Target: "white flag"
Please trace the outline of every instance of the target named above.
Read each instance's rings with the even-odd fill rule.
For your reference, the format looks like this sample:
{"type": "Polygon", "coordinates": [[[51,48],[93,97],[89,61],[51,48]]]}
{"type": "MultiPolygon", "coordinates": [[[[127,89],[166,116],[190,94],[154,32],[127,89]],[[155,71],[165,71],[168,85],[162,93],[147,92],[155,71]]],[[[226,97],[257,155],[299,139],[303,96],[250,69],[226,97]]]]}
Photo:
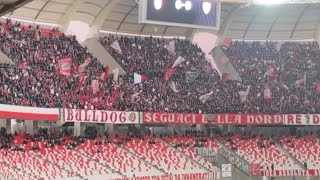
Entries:
{"type": "Polygon", "coordinates": [[[142,92],[142,90],[140,90],[140,91],[136,93],[131,95],[131,99],[134,99],[138,97],[142,92]]]}
{"type": "Polygon", "coordinates": [[[134,84],[137,84],[142,82],[142,76],[140,74],[134,73],[134,84]]]}
{"type": "Polygon", "coordinates": [[[174,68],[186,60],[182,57],[180,56],[179,56],[174,63],[172,67],[173,68],[174,68]]]}
{"type": "Polygon", "coordinates": [[[282,42],[277,42],[276,45],[275,49],[278,51],[280,51],[282,44],[282,42]]]}
{"type": "Polygon", "coordinates": [[[119,54],[122,54],[122,51],[118,41],[119,40],[115,40],[111,45],[112,48],[116,50],[119,54]]]}
{"type": "Polygon", "coordinates": [[[250,90],[250,86],[246,89],[248,90],[242,91],[240,91],[238,92],[240,97],[241,102],[244,102],[246,99],[248,95],[250,90]]]}
{"type": "Polygon", "coordinates": [[[171,54],[175,54],[175,41],[173,40],[171,41],[167,44],[164,45],[164,49],[165,47],[169,52],[171,54]]]}
{"type": "Polygon", "coordinates": [[[116,82],[118,82],[119,74],[119,68],[116,68],[112,70],[112,71],[114,75],[113,76],[113,80],[116,82]]]}
{"type": "Polygon", "coordinates": [[[269,87],[266,87],[265,91],[264,89],[264,98],[267,99],[271,99],[272,97],[272,93],[269,87]]]}
{"type": "Polygon", "coordinates": [[[173,91],[173,92],[177,93],[181,91],[179,90],[177,90],[175,82],[174,81],[170,83],[170,86],[173,91]]]}
{"type": "Polygon", "coordinates": [[[199,100],[203,102],[204,103],[208,100],[211,95],[213,95],[213,91],[211,91],[207,94],[205,94],[199,97],[199,100]]]}
{"type": "Polygon", "coordinates": [[[93,92],[93,94],[96,94],[99,90],[99,81],[97,80],[92,80],[91,85],[93,92]]]}

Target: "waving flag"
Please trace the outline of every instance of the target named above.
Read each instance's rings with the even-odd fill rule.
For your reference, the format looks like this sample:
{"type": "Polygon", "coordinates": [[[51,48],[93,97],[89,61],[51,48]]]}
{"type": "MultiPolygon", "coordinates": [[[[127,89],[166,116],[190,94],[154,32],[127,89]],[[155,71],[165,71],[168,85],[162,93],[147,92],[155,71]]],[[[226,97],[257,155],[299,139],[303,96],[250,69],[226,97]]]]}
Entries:
{"type": "Polygon", "coordinates": [[[272,95],[271,89],[268,87],[266,87],[264,91],[264,97],[265,99],[269,99],[273,98],[272,95]]]}
{"type": "Polygon", "coordinates": [[[169,52],[171,54],[175,54],[175,42],[176,41],[172,40],[170,41],[164,45],[164,49],[165,47],[169,52]]]}
{"type": "Polygon", "coordinates": [[[59,72],[62,75],[69,76],[71,75],[72,67],[72,58],[66,58],[58,60],[59,72]]]}
{"type": "Polygon", "coordinates": [[[220,80],[220,83],[224,85],[229,79],[230,75],[229,73],[223,73],[220,80]]]}
{"type": "Polygon", "coordinates": [[[179,56],[174,63],[172,67],[173,68],[174,68],[184,62],[185,60],[183,57],[179,56]]]}
{"type": "Polygon", "coordinates": [[[175,72],[176,69],[174,68],[168,68],[165,74],[164,79],[164,80],[168,81],[172,76],[175,72]]]}
{"type": "Polygon", "coordinates": [[[176,86],[175,82],[173,80],[170,84],[170,88],[172,89],[174,93],[177,93],[181,91],[177,89],[176,86]]]}
{"type": "Polygon", "coordinates": [[[318,83],[316,87],[316,91],[319,96],[320,94],[320,83],[318,83]]]}
{"type": "Polygon", "coordinates": [[[78,68],[78,72],[80,73],[84,72],[85,68],[89,65],[92,59],[89,57],[87,58],[86,59],[83,64],[81,64],[78,68]]]}
{"type": "Polygon", "coordinates": [[[119,76],[119,68],[116,68],[112,70],[113,74],[114,74],[113,79],[115,82],[118,82],[119,76]]]}
{"type": "Polygon", "coordinates": [[[120,46],[118,40],[115,40],[111,45],[111,47],[115,50],[120,54],[122,54],[122,51],[120,46]]]}
{"type": "Polygon", "coordinates": [[[96,94],[99,90],[99,81],[97,80],[92,80],[91,85],[93,92],[93,94],[96,94]]]}
{"type": "Polygon", "coordinates": [[[137,84],[142,82],[143,81],[149,80],[148,79],[148,77],[144,75],[141,75],[137,73],[134,73],[134,83],[137,84]]]}
{"type": "Polygon", "coordinates": [[[81,73],[79,77],[79,87],[82,87],[84,84],[87,77],[84,73],[81,73]]]}
{"type": "Polygon", "coordinates": [[[275,69],[274,68],[270,68],[269,70],[264,73],[264,75],[269,76],[275,78],[277,77],[277,73],[275,69]]]}
{"type": "Polygon", "coordinates": [[[250,90],[250,86],[248,86],[248,88],[244,91],[240,91],[238,92],[240,97],[240,99],[242,103],[245,102],[250,90]]]}
{"type": "Polygon", "coordinates": [[[105,68],[105,72],[102,72],[100,76],[100,80],[103,82],[105,82],[107,77],[109,77],[109,67],[108,64],[105,68]]]}
{"type": "Polygon", "coordinates": [[[232,42],[232,38],[226,37],[228,38],[224,38],[223,45],[223,46],[228,47],[230,46],[232,42]]]}
{"type": "Polygon", "coordinates": [[[210,97],[211,96],[213,95],[213,91],[210,91],[210,92],[199,97],[199,100],[203,103],[205,103],[210,97]]]}
{"type": "Polygon", "coordinates": [[[201,73],[197,70],[193,71],[188,71],[185,73],[186,81],[187,82],[191,82],[195,81],[200,74],[201,73]]]}

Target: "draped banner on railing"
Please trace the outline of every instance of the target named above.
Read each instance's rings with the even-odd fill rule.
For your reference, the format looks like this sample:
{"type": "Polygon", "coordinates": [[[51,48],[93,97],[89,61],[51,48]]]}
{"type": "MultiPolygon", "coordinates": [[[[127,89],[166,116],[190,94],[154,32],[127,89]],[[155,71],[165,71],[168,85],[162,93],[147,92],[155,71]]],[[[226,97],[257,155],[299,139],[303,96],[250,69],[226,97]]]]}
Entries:
{"type": "Polygon", "coordinates": [[[146,176],[142,177],[124,178],[119,178],[113,180],[207,180],[220,179],[220,172],[214,172],[208,173],[210,172],[205,172],[203,173],[198,173],[182,174],[178,174],[162,175],[146,176]]]}
{"type": "Polygon", "coordinates": [[[66,122],[81,122],[100,123],[121,124],[135,124],[140,123],[140,113],[136,112],[126,111],[114,111],[94,110],[90,110],[70,109],[63,109],[63,116],[62,120],[66,122]]]}
{"type": "Polygon", "coordinates": [[[320,115],[316,114],[207,114],[185,113],[178,113],[156,112],[143,112],[143,123],[154,124],[211,124],[216,125],[224,124],[245,125],[320,125],[320,115]]]}
{"type": "Polygon", "coordinates": [[[8,105],[0,104],[0,118],[3,119],[11,119],[30,120],[38,120],[47,121],[45,120],[54,121],[58,121],[59,119],[59,109],[55,108],[40,108],[34,107],[22,106],[8,105]]]}
{"type": "Polygon", "coordinates": [[[247,124],[258,125],[276,125],[283,124],[283,122],[286,117],[283,115],[278,115],[256,114],[218,114],[211,114],[181,113],[177,113],[155,112],[143,112],[143,123],[158,124],[166,123],[177,124],[236,124],[243,125],[247,124]]]}
{"type": "Polygon", "coordinates": [[[301,170],[280,170],[268,171],[270,170],[261,171],[261,176],[276,176],[280,177],[289,176],[320,176],[320,169],[316,170],[312,169],[305,170],[299,169],[301,170]]]}
{"type": "Polygon", "coordinates": [[[124,124],[135,124],[139,123],[154,124],[203,124],[222,125],[226,124],[241,125],[320,125],[320,114],[226,114],[228,113],[220,114],[208,114],[186,113],[149,112],[117,111],[93,110],[66,109],[50,108],[41,108],[24,106],[20,106],[0,104],[0,118],[5,119],[41,120],[46,120],[55,121],[60,120],[68,122],[84,122],[101,123],[124,124]]]}

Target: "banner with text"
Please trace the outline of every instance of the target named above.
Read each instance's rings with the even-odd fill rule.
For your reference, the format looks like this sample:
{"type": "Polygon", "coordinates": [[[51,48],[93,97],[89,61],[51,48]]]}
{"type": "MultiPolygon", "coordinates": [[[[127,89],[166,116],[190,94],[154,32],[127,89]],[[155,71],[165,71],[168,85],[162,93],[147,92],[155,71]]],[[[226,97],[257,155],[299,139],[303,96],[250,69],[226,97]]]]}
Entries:
{"type": "Polygon", "coordinates": [[[285,119],[284,120],[284,125],[320,125],[320,114],[287,114],[285,119]]]}
{"type": "Polygon", "coordinates": [[[63,109],[63,116],[62,121],[69,122],[82,122],[99,123],[120,124],[135,124],[140,123],[140,113],[136,112],[116,111],[93,110],[88,110],[72,109],[63,109]]]}
{"type": "Polygon", "coordinates": [[[220,179],[220,172],[205,172],[203,173],[199,173],[181,174],[175,174],[163,175],[145,176],[141,177],[123,178],[118,178],[113,180],[209,180],[220,179]]]}
{"type": "Polygon", "coordinates": [[[258,125],[282,125],[285,119],[289,117],[294,119],[294,116],[286,115],[278,115],[256,114],[207,114],[177,113],[155,112],[143,112],[143,123],[156,124],[163,124],[161,123],[170,124],[224,124],[247,125],[245,124],[258,125]]]}
{"type": "Polygon", "coordinates": [[[308,125],[320,125],[320,114],[259,114],[212,114],[178,113],[154,112],[143,112],[143,123],[156,124],[163,124],[161,123],[170,124],[218,124],[216,125],[223,124],[246,125],[308,125]]]}
{"type": "Polygon", "coordinates": [[[299,169],[301,170],[276,170],[272,171],[268,170],[264,170],[260,172],[260,176],[266,176],[277,177],[294,176],[320,176],[320,170],[318,169],[311,169],[305,170],[299,169]]]}

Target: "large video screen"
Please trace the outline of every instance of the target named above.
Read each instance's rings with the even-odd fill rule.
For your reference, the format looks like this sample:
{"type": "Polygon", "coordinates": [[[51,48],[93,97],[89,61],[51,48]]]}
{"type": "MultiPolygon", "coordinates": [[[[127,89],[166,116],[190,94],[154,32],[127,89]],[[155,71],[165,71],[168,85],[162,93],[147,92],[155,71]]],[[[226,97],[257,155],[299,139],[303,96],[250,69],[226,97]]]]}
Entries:
{"type": "Polygon", "coordinates": [[[139,18],[140,22],[145,23],[166,25],[186,27],[205,29],[219,29],[220,19],[220,3],[216,1],[200,0],[140,0],[139,5],[139,18]]]}

